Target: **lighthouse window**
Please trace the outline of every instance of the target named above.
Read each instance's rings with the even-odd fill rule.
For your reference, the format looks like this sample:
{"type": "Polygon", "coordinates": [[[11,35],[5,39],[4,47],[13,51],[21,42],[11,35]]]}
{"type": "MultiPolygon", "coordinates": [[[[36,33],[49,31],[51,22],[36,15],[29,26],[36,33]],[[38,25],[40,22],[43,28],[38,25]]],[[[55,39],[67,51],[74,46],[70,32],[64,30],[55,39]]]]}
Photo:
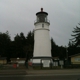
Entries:
{"type": "Polygon", "coordinates": [[[37,20],[39,23],[39,18],[37,16],[37,20]]]}
{"type": "Polygon", "coordinates": [[[47,17],[45,17],[45,22],[47,22],[47,17]]]}
{"type": "Polygon", "coordinates": [[[42,24],[42,27],[44,27],[44,24],[42,24]]]}

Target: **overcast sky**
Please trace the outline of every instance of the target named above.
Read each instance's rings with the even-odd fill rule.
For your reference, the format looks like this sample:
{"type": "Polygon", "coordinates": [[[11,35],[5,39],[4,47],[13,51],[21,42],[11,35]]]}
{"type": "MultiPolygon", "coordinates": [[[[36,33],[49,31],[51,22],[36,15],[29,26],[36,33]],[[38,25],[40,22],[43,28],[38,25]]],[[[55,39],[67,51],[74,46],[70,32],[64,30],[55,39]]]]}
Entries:
{"type": "Polygon", "coordinates": [[[62,45],[64,46],[68,44],[69,40],[69,39],[73,38],[71,36],[73,30],[74,30],[73,28],[77,26],[80,21],[80,0],[0,0],[0,32],[6,32],[8,30],[12,40],[13,40],[13,37],[18,33],[23,32],[25,35],[26,36],[28,32],[33,30],[35,28],[34,23],[35,19],[36,21],[36,15],[35,15],[39,10],[40,12],[40,8],[43,7],[45,12],[48,12],[49,16],[48,14],[48,18],[50,21],[50,35],[54,40],[56,44],[60,46],[62,45]]]}

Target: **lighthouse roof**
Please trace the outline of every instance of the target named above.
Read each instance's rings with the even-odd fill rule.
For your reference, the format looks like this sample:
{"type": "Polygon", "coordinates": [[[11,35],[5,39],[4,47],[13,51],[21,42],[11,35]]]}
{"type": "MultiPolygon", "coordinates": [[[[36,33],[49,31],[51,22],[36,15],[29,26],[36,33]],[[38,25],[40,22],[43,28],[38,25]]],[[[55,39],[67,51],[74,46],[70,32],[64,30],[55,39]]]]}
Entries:
{"type": "Polygon", "coordinates": [[[36,15],[40,14],[44,14],[48,15],[48,13],[43,11],[43,8],[41,8],[41,11],[36,13],[36,15]]]}

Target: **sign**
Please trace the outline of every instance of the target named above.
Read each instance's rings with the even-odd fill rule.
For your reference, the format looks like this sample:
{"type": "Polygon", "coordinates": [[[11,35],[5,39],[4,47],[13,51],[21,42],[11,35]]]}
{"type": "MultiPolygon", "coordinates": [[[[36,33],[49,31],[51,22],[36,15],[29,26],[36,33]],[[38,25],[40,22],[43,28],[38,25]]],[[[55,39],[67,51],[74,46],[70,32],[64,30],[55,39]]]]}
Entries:
{"type": "Polygon", "coordinates": [[[74,61],[79,61],[80,63],[80,58],[79,57],[74,59],[76,60],[74,61]]]}

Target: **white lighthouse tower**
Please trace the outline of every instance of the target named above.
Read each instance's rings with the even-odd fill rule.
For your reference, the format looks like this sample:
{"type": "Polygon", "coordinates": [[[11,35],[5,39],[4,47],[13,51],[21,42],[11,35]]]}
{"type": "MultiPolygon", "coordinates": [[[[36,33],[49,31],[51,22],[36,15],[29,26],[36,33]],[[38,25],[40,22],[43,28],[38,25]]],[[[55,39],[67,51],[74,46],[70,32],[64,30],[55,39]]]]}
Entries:
{"type": "Polygon", "coordinates": [[[51,60],[51,42],[49,32],[50,31],[49,28],[50,23],[47,17],[48,15],[48,13],[43,11],[43,8],[41,8],[41,11],[36,13],[36,21],[34,23],[35,27],[34,32],[34,47],[33,60],[33,64],[40,64],[45,62],[44,66],[49,66],[49,64],[51,60]],[[45,59],[46,61],[44,61],[45,59]],[[47,62],[47,65],[46,63],[47,62]]]}

